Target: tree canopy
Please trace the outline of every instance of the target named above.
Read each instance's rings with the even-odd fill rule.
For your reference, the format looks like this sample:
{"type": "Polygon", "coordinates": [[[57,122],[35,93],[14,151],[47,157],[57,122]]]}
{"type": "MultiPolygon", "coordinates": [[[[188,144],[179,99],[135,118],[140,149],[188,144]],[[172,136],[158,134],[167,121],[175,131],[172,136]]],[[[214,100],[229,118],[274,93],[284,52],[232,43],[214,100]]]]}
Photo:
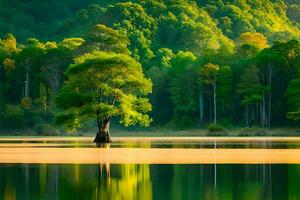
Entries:
{"type": "Polygon", "coordinates": [[[246,0],[229,1],[225,0],[170,0],[166,1],[156,0],[96,0],[28,1],[24,2],[18,1],[0,0],[0,131],[9,131],[32,130],[42,134],[46,132],[55,134],[59,129],[54,122],[64,122],[68,129],[73,130],[80,128],[84,130],[98,126],[90,120],[95,118],[102,130],[113,115],[112,123],[120,122],[126,125],[147,125],[153,120],[153,126],[164,126],[174,128],[205,127],[213,121],[225,126],[259,126],[264,127],[297,125],[294,121],[299,112],[298,89],[300,62],[300,36],[298,10],[300,3],[294,0],[246,0]]]}

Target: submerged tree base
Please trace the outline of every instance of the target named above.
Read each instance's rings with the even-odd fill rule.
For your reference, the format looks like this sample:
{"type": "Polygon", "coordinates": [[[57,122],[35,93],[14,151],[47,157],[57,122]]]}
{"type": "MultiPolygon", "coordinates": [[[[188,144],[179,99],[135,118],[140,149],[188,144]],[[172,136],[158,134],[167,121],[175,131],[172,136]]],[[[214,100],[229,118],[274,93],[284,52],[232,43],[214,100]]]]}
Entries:
{"type": "Polygon", "coordinates": [[[105,132],[100,133],[98,131],[94,140],[94,143],[98,144],[111,143],[111,139],[109,133],[103,133],[105,132]]]}

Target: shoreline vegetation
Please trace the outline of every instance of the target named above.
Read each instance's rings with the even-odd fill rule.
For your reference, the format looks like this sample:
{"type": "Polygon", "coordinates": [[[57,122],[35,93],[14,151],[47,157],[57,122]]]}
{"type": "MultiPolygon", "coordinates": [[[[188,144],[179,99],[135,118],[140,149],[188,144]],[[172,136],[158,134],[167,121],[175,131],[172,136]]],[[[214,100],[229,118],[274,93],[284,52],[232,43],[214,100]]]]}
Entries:
{"type": "MultiPolygon", "coordinates": [[[[219,130],[201,129],[175,130],[163,128],[152,128],[136,130],[116,129],[112,129],[112,137],[147,137],[218,137],[222,138],[225,137],[300,137],[300,129],[295,127],[269,128],[258,128],[260,127],[246,128],[237,127],[233,128],[223,128],[219,130]]],[[[64,138],[83,137],[90,137],[94,136],[95,130],[89,130],[89,131],[73,133],[72,134],[58,131],[51,133],[45,134],[47,133],[39,134],[37,132],[29,131],[14,131],[0,132],[0,138],[11,137],[20,137],[20,138],[29,136],[32,137],[60,137],[64,138]]]]}

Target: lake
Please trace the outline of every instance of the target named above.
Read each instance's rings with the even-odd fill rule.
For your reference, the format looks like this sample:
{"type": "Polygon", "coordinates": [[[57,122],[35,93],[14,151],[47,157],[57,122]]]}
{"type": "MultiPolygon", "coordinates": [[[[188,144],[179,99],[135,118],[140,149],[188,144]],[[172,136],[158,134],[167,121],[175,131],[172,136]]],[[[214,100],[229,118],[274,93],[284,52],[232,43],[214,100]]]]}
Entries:
{"type": "Polygon", "coordinates": [[[274,138],[264,137],[254,138],[238,137],[226,138],[184,137],[174,138],[170,137],[160,138],[113,138],[113,143],[102,147],[96,147],[91,142],[93,138],[85,137],[44,137],[34,137],[30,138],[0,138],[0,199],[26,199],[30,200],[41,199],[117,199],[125,200],[154,199],[171,200],[202,199],[239,200],[300,199],[300,138],[291,137],[287,138],[279,137],[274,138]]]}

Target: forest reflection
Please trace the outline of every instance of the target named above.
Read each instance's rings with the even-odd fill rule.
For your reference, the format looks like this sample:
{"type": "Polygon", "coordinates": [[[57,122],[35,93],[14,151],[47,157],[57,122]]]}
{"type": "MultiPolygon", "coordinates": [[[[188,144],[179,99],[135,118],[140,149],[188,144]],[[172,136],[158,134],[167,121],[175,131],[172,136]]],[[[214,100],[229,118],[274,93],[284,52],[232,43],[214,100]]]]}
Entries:
{"type": "Polygon", "coordinates": [[[298,187],[300,184],[300,165],[273,165],[269,164],[249,165],[170,165],[126,164],[118,165],[106,163],[97,165],[81,165],[77,164],[69,165],[50,165],[46,164],[34,165],[25,164],[19,165],[0,165],[0,191],[2,195],[0,199],[84,199],[124,199],[128,200],[139,199],[172,199],[176,200],[187,199],[236,199],[240,200],[255,199],[295,199],[300,195],[300,191],[298,187]]]}

